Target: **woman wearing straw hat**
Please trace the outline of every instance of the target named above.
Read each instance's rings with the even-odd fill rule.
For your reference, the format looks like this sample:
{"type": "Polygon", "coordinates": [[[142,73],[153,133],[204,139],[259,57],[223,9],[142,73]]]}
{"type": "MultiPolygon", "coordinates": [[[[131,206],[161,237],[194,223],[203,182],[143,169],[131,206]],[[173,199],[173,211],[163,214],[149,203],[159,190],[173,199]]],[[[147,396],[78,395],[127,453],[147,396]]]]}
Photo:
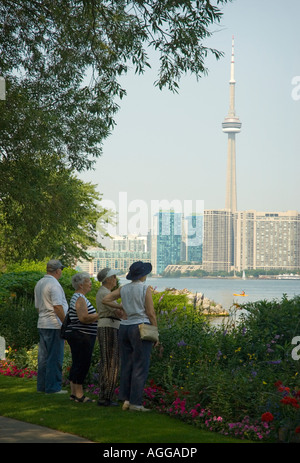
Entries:
{"type": "Polygon", "coordinates": [[[152,341],[141,340],[138,324],[149,323],[157,327],[157,322],[150,287],[145,284],[146,278],[152,269],[151,263],[146,263],[139,261],[132,264],[126,277],[131,283],[127,284],[105,296],[102,301],[107,306],[114,307],[114,301],[120,298],[128,319],[120,321],[119,337],[121,356],[120,393],[120,399],[124,401],[123,410],[149,411],[142,406],[143,391],[148,375],[152,345],[152,341]]]}

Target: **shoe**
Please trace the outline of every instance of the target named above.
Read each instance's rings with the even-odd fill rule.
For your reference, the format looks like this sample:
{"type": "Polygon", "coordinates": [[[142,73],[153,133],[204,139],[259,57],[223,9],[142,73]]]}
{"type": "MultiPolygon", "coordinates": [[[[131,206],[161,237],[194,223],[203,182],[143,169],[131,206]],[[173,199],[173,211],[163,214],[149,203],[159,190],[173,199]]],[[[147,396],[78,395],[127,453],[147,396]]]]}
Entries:
{"type": "Polygon", "coordinates": [[[115,402],[108,400],[99,400],[97,403],[98,406],[118,406],[119,404],[115,402]]]}
{"type": "Polygon", "coordinates": [[[81,398],[75,397],[75,402],[82,403],[92,402],[93,401],[89,398],[83,395],[81,398]]]}
{"type": "Polygon", "coordinates": [[[122,410],[124,411],[128,410],[130,405],[129,401],[124,401],[123,405],[122,406],[122,410]]]}
{"type": "Polygon", "coordinates": [[[109,406],[118,406],[120,405],[116,402],[110,401],[109,406]]]}
{"type": "Polygon", "coordinates": [[[147,412],[152,410],[146,408],[142,406],[134,405],[129,405],[129,410],[134,411],[136,411],[147,412]]]}
{"type": "Polygon", "coordinates": [[[97,403],[98,406],[107,406],[107,401],[103,400],[98,400],[97,403]]]}

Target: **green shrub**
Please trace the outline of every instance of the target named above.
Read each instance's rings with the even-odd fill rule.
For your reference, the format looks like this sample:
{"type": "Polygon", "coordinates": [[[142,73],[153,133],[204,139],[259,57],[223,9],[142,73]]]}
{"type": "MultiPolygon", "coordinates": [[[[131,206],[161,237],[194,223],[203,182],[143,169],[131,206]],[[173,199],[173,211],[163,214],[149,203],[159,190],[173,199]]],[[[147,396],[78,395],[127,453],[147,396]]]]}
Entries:
{"type": "Polygon", "coordinates": [[[15,366],[19,369],[26,369],[31,370],[37,372],[38,362],[38,346],[36,343],[31,349],[27,350],[25,348],[17,349],[13,349],[10,345],[7,350],[6,359],[12,361],[15,366]]]}
{"type": "Polygon", "coordinates": [[[21,297],[12,297],[1,303],[0,308],[0,335],[4,337],[7,345],[15,349],[21,349],[23,348],[28,349],[38,342],[39,338],[37,326],[38,313],[34,306],[32,299],[25,296],[21,297]]]}
{"type": "MultiPolygon", "coordinates": [[[[7,272],[0,274],[0,304],[7,301],[11,297],[19,298],[25,296],[34,300],[34,288],[39,279],[41,279],[46,273],[46,266],[47,260],[43,262],[25,262],[21,264],[10,265],[7,272]]],[[[77,271],[70,268],[65,268],[59,281],[65,292],[67,300],[69,301],[74,292],[71,281],[72,277],[77,271]]],[[[94,305],[97,291],[101,285],[98,281],[92,279],[92,288],[88,296],[88,297],[94,305]]]]}
{"type": "MultiPolygon", "coordinates": [[[[15,265],[10,267],[11,272],[0,274],[0,335],[4,337],[7,345],[19,349],[23,348],[28,349],[32,346],[37,343],[39,339],[37,327],[37,321],[38,315],[34,305],[34,290],[36,283],[47,273],[42,268],[46,269],[46,261],[42,263],[32,263],[26,262],[19,265],[15,265]]],[[[59,281],[63,288],[68,302],[69,302],[74,292],[71,281],[73,275],[77,273],[75,269],[65,268],[59,281]]],[[[92,279],[92,288],[87,297],[96,308],[96,294],[100,286],[98,281],[92,279]]]]}
{"type": "Polygon", "coordinates": [[[149,376],[163,389],[168,390],[176,385],[188,392],[187,401],[191,406],[200,402],[201,406],[211,408],[215,414],[220,415],[227,419],[238,421],[247,415],[257,418],[266,410],[269,395],[273,392],[274,383],[279,380],[291,387],[300,387],[300,364],[292,358],[291,352],[294,347],[292,340],[294,336],[299,335],[300,317],[300,297],[289,300],[284,296],[281,303],[261,301],[242,306],[249,311],[247,316],[240,317],[239,322],[231,325],[227,323],[217,329],[211,326],[189,305],[174,304],[173,309],[168,305],[168,296],[166,295],[156,308],[158,319],[161,346],[153,351],[149,376]],[[161,304],[164,300],[165,305],[163,309],[161,304]]]}
{"type": "Polygon", "coordinates": [[[0,304],[4,304],[12,298],[18,299],[24,297],[31,299],[35,298],[34,297],[34,288],[38,280],[43,276],[43,272],[33,271],[29,271],[27,272],[19,272],[5,273],[0,275],[0,304]]]}

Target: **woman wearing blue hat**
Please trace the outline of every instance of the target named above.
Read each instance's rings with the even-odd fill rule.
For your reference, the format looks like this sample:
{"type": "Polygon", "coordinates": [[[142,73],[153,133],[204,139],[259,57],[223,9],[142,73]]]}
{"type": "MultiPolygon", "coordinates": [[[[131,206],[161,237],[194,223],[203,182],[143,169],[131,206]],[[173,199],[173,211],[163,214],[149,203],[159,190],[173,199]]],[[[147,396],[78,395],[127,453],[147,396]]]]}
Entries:
{"type": "Polygon", "coordinates": [[[121,298],[123,307],[127,316],[127,320],[121,320],[119,334],[121,357],[120,391],[119,395],[121,400],[124,400],[123,410],[149,411],[142,406],[143,391],[148,375],[152,345],[152,341],[141,340],[139,328],[139,324],[146,323],[157,326],[157,322],[152,297],[150,286],[145,283],[147,276],[151,271],[152,267],[151,263],[146,263],[139,261],[132,264],[126,277],[131,283],[127,284],[105,296],[102,302],[107,306],[114,307],[114,301],[121,298]]]}

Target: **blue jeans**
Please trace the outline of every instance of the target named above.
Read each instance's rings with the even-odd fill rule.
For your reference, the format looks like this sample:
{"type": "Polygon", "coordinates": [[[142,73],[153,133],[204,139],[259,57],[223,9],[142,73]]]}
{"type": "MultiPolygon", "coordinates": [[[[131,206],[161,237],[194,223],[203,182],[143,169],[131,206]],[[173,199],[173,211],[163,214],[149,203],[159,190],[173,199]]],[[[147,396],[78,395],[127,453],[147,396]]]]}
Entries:
{"type": "Polygon", "coordinates": [[[37,385],[37,390],[40,392],[53,393],[61,390],[62,380],[62,368],[64,353],[64,341],[60,336],[60,329],[44,329],[39,328],[40,342],[39,341],[38,360],[37,385]]]}
{"type": "Polygon", "coordinates": [[[119,396],[121,400],[128,400],[133,405],[142,405],[143,392],[145,383],[147,379],[149,370],[152,345],[152,341],[141,341],[138,325],[120,325],[119,334],[121,361],[120,386],[120,392],[119,396]]]}

